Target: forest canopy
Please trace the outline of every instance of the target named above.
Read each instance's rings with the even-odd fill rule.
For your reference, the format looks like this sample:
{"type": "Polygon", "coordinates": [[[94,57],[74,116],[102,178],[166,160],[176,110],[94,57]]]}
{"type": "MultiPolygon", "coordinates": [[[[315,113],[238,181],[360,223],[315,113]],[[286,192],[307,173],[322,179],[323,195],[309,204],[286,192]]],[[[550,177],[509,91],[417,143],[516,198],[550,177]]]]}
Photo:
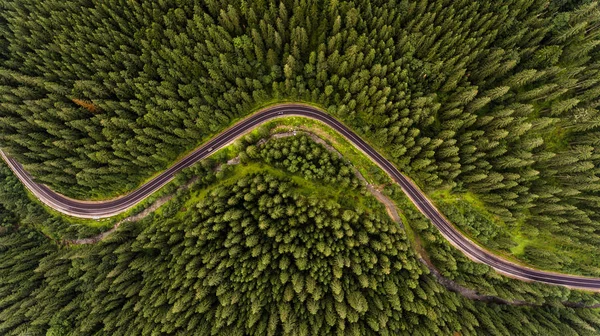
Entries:
{"type": "MultiPolygon", "coordinates": [[[[600,71],[600,9],[597,1],[514,0],[501,2],[437,1],[173,1],[144,2],[111,0],[100,3],[85,0],[67,1],[7,0],[0,7],[0,146],[21,162],[36,179],[69,196],[84,198],[110,197],[130,191],[153,174],[166,168],[178,157],[257,108],[280,101],[305,101],[322,107],[358,132],[427,190],[445,188],[472,193],[522,241],[551,240],[571,251],[581,247],[600,253],[599,217],[600,71]]],[[[525,258],[535,260],[542,243],[527,248],[525,258]]],[[[598,273],[599,264],[583,272],[598,273]]],[[[565,257],[558,264],[575,264],[565,257]]]]}
{"type": "MultiPolygon", "coordinates": [[[[523,260],[548,269],[600,275],[600,211],[600,6],[597,1],[543,0],[470,1],[441,0],[297,1],[191,0],[134,1],[130,0],[5,0],[0,2],[0,148],[18,160],[39,181],[66,195],[78,198],[107,198],[128,192],[210,137],[261,107],[284,101],[300,101],[318,106],[348,125],[429,193],[448,189],[452,195],[467,195],[478,202],[444,205],[446,210],[469,235],[498,250],[519,252],[523,260]]],[[[389,330],[392,334],[423,327],[423,334],[477,333],[504,334],[516,329],[525,334],[592,334],[598,330],[598,316],[590,309],[508,307],[471,302],[441,288],[417,263],[403,231],[381,213],[358,213],[344,200],[309,203],[305,187],[285,178],[285,174],[347,186],[351,193],[360,193],[359,183],[333,155],[323,162],[313,160],[291,143],[280,142],[244,151],[248,161],[264,161],[273,170],[237,176],[229,185],[205,190],[211,198],[181,212],[176,201],[165,207],[165,215],[123,227],[114,238],[97,246],[69,249],[57,247],[42,236],[55,229],[75,236],[90,229],[66,225],[30,201],[3,164],[0,207],[0,333],[42,332],[51,327],[57,333],[176,333],[193,324],[192,319],[214,321],[214,333],[234,333],[244,327],[248,334],[292,332],[368,334],[389,330]],[[315,228],[320,225],[334,229],[349,246],[366,248],[364,261],[315,228]],[[309,269],[304,254],[317,248],[325,255],[319,277],[309,269]],[[287,253],[303,261],[292,263],[271,249],[275,239],[296,243],[287,253]],[[306,217],[301,235],[289,222],[300,221],[296,206],[321,216],[306,217]],[[265,266],[277,274],[262,283],[247,277],[265,266]],[[318,304],[310,301],[308,283],[324,286],[318,304]],[[356,280],[333,281],[342,264],[356,280]],[[258,286],[269,293],[259,303],[251,294],[258,286]],[[232,257],[245,250],[248,264],[236,265],[232,257]],[[282,149],[295,150],[296,159],[284,157],[282,149]],[[387,257],[388,268],[375,268],[387,257]],[[193,310],[182,309],[193,300],[193,310]],[[220,272],[209,274],[219,264],[220,272]]],[[[476,274],[489,274],[487,268],[469,264],[450,249],[426,220],[409,215],[427,244],[437,249],[432,258],[446,276],[491,290],[476,274]]],[[[207,174],[201,185],[208,188],[215,176],[207,174]]]]}
{"type": "MultiPolygon", "coordinates": [[[[4,208],[0,232],[0,332],[4,335],[155,335],[427,335],[476,334],[505,335],[518,330],[524,335],[590,335],[600,328],[600,317],[596,310],[565,308],[562,301],[598,303],[599,298],[561,288],[504,279],[492,274],[462,270],[463,279],[477,280],[479,286],[493,285],[497,295],[518,295],[535,307],[489,304],[468,299],[443,287],[419,261],[402,223],[394,223],[372,197],[360,194],[362,186],[344,187],[337,183],[338,178],[345,179],[349,166],[304,136],[273,141],[255,148],[258,155],[244,164],[214,172],[215,166],[203,164],[191,168],[187,173],[206,177],[196,181],[188,192],[181,193],[152,216],[139,222],[125,224],[100,243],[61,248],[35,230],[16,226],[19,216],[4,208]],[[284,160],[265,162],[274,149],[295,151],[298,162],[315,167],[286,176],[294,165],[284,160]],[[309,191],[316,187],[357,198],[353,204],[343,205],[334,198],[309,191]],[[263,173],[248,172],[255,165],[263,165],[263,173]]],[[[403,208],[413,225],[418,220],[409,208],[403,208]]],[[[469,263],[458,259],[461,268],[469,263]]]]}

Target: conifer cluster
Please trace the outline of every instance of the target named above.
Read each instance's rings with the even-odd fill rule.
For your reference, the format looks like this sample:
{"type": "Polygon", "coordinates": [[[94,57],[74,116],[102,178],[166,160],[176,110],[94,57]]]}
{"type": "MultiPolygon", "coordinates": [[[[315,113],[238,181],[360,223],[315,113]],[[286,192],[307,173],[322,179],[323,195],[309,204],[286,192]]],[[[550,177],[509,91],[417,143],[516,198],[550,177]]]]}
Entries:
{"type": "MultiPolygon", "coordinates": [[[[271,166],[269,172],[221,176],[198,180],[190,192],[180,194],[155,215],[137,223],[126,223],[98,244],[61,248],[29,226],[19,226],[19,216],[4,208],[0,230],[0,333],[7,335],[88,335],[95,334],[128,335],[421,335],[479,334],[500,335],[512,334],[533,335],[591,335],[600,329],[600,316],[596,310],[564,308],[563,301],[593,304],[599,300],[589,295],[558,288],[499,278],[492,272],[475,272],[459,257],[460,274],[443,268],[444,275],[483,291],[508,298],[525,300],[540,307],[499,305],[470,300],[443,287],[418,260],[402,226],[389,218],[382,207],[344,206],[334,200],[305,194],[301,185],[289,178],[276,176],[281,170],[271,166]]],[[[332,189],[341,187],[334,181],[327,181],[349,167],[343,163],[330,170],[327,176],[315,178],[311,172],[293,174],[295,181],[317,183],[332,189]]],[[[310,161],[312,153],[326,149],[303,137],[296,141],[313,150],[299,152],[299,162],[310,161]]],[[[293,146],[295,139],[270,140],[270,147],[282,149],[293,146]]],[[[421,214],[407,206],[406,213],[412,225],[417,225],[421,214]]],[[[196,165],[191,171],[209,173],[205,165],[196,165]]],[[[266,145],[260,153],[271,153],[266,145]]],[[[2,200],[10,208],[10,201],[2,200]]]]}

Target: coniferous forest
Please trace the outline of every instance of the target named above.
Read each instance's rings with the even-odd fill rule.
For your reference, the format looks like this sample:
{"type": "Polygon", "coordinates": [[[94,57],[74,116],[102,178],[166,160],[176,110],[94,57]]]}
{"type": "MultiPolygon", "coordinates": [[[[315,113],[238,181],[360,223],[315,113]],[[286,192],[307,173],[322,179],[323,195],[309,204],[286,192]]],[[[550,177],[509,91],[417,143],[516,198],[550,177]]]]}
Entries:
{"type": "MultiPolygon", "coordinates": [[[[376,335],[479,335],[595,335],[600,328],[600,314],[594,309],[568,307],[568,301],[590,306],[600,303],[600,297],[558,287],[526,283],[499,277],[457,256],[461,279],[449,274],[449,278],[475,285],[482,292],[525,304],[493,304],[468,299],[443,287],[418,260],[404,227],[391,221],[381,206],[348,177],[349,166],[305,138],[280,140],[263,146],[249,146],[246,151],[251,153],[241,166],[215,171],[215,163],[203,163],[185,171],[186,176],[204,176],[149,218],[124,225],[101,242],[89,245],[58,246],[37,230],[17,224],[22,206],[36,208],[36,204],[3,201],[3,215],[0,233],[0,333],[8,335],[376,335]],[[359,198],[351,205],[340,204],[345,200],[313,192],[312,187],[359,198]],[[294,153],[294,161],[277,158],[277,151],[294,153]],[[264,172],[254,173],[250,168],[258,164],[264,172]],[[286,174],[297,169],[292,180],[286,174]]],[[[3,200],[18,199],[23,190],[3,188],[3,200]]],[[[1,171],[3,186],[18,183],[4,166],[1,171]]],[[[419,214],[406,206],[406,213],[412,225],[419,228],[419,214]]],[[[436,258],[447,253],[442,246],[436,258]]]]}
{"type": "MultiPolygon", "coordinates": [[[[491,1],[443,0],[354,1],[134,0],[4,0],[0,2],[0,147],[23,164],[36,180],[68,196],[83,199],[107,199],[130,191],[195,147],[259,108],[283,101],[299,101],[319,106],[354,130],[429,193],[449,195],[439,207],[462,231],[483,245],[539,268],[600,277],[600,150],[600,3],[587,0],[513,0],[491,1]]],[[[125,224],[98,245],[66,246],[59,241],[97,234],[102,228],[76,225],[35,203],[4,164],[0,165],[0,335],[94,335],[233,334],[366,335],[370,334],[445,335],[459,334],[594,335],[600,330],[598,309],[575,308],[564,302],[597,304],[596,295],[508,279],[458,253],[394,186],[385,189],[401,208],[406,224],[394,223],[355,177],[347,163],[306,138],[244,144],[241,166],[216,173],[214,161],[202,162],[179,177],[197,182],[144,220],[125,224]],[[457,283],[520,304],[500,304],[471,300],[442,286],[420,261],[409,230],[417,235],[439,273],[457,283]]]]}

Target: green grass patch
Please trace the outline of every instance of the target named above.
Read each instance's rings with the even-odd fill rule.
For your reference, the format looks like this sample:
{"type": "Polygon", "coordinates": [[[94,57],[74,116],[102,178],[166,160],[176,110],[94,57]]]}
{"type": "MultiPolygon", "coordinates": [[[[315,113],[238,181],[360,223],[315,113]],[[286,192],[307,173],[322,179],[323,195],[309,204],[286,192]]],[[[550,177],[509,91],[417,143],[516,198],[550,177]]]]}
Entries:
{"type": "Polygon", "coordinates": [[[556,237],[541,228],[533,227],[525,223],[528,217],[526,213],[516,222],[509,225],[500,218],[486,210],[485,205],[475,194],[469,192],[465,193],[453,193],[447,188],[430,193],[431,198],[439,209],[448,217],[453,225],[464,235],[468,237],[477,245],[515,263],[529,266],[544,270],[578,274],[595,275],[600,274],[600,262],[591,251],[595,251],[596,247],[583,245],[567,239],[556,237]],[[456,220],[457,216],[449,216],[453,212],[464,211],[466,203],[470,211],[475,211],[484,217],[493,230],[481,233],[477,229],[473,230],[464,220],[456,220]],[[554,257],[559,255],[569,262],[561,263],[554,257]]]}
{"type": "Polygon", "coordinates": [[[523,254],[524,252],[525,247],[531,243],[531,240],[526,238],[521,235],[515,235],[517,236],[512,236],[514,240],[517,245],[511,248],[510,250],[511,254],[517,257],[523,254]]]}

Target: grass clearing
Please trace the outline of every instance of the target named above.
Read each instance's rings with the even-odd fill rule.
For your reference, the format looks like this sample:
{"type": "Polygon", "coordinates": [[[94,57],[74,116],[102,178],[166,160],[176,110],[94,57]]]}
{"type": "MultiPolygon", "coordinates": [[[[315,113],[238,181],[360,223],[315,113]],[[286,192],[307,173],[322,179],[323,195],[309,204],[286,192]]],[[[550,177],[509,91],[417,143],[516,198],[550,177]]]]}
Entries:
{"type": "Polygon", "coordinates": [[[512,254],[517,257],[523,254],[526,246],[531,244],[531,240],[526,238],[521,235],[516,235],[518,236],[513,236],[514,240],[514,241],[518,244],[510,249],[511,254],[512,254]]]}
{"type": "Polygon", "coordinates": [[[458,230],[479,246],[517,264],[529,266],[544,270],[567,272],[577,274],[600,274],[600,263],[591,251],[595,248],[580,244],[567,239],[560,239],[547,233],[544,229],[525,224],[529,213],[524,213],[522,217],[514,223],[507,224],[502,219],[486,210],[485,205],[475,194],[469,192],[465,193],[453,193],[447,189],[440,189],[429,194],[433,202],[446,215],[447,211],[441,209],[444,203],[453,206],[458,206],[461,202],[465,202],[473,209],[492,222],[498,231],[508,236],[513,245],[509,248],[505,249],[494,248],[490,242],[484,242],[464,228],[464,223],[450,220],[458,230]],[[554,264],[548,264],[544,261],[555,255],[561,255],[571,262],[558,266],[554,264]],[[539,253],[543,253],[547,256],[542,258],[539,253]],[[538,251],[533,253],[532,250],[538,251]]]}

